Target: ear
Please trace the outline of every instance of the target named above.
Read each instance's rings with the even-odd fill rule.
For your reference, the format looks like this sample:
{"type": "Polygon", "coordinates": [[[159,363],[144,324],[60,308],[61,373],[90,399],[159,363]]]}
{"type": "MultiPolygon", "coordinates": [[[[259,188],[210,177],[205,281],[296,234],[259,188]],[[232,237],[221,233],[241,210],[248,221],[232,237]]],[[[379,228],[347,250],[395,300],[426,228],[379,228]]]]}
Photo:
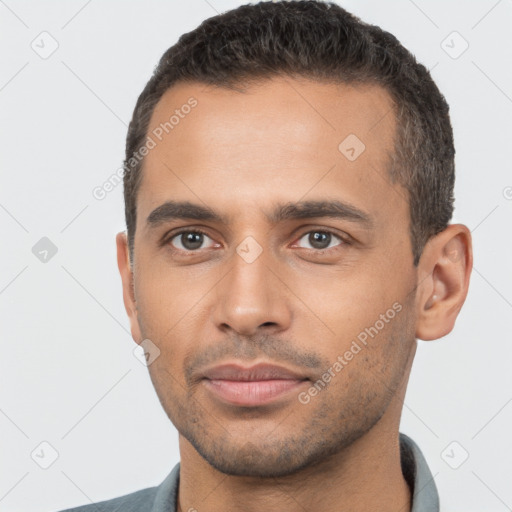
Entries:
{"type": "Polygon", "coordinates": [[[133,274],[129,258],[129,253],[126,232],[120,232],[116,235],[117,255],[117,262],[122,282],[124,306],[129,317],[132,337],[136,343],[140,344],[142,339],[138,318],[135,297],[133,282],[133,274]]]}
{"type": "Polygon", "coordinates": [[[451,224],[444,230],[430,239],[425,246],[418,267],[418,279],[416,299],[416,337],[423,340],[433,340],[444,336],[451,332],[454,326],[456,318],[466,299],[473,262],[471,233],[467,227],[461,224],[451,224]]]}

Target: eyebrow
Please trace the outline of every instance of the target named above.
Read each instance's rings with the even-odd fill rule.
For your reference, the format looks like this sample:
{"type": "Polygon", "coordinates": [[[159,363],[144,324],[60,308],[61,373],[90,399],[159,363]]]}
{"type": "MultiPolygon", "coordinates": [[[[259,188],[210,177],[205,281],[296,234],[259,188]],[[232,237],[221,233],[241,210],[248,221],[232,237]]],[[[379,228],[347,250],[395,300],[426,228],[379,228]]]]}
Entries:
{"type": "MultiPolygon", "coordinates": [[[[374,226],[373,218],[367,213],[348,203],[337,200],[323,200],[319,201],[304,201],[293,203],[277,204],[271,212],[266,214],[266,218],[273,225],[288,220],[324,217],[342,219],[356,223],[369,230],[374,226]]],[[[147,216],[146,225],[148,229],[152,229],[171,220],[191,220],[210,221],[225,224],[229,223],[229,218],[208,207],[186,201],[175,201],[169,200],[156,208],[147,216]]]]}

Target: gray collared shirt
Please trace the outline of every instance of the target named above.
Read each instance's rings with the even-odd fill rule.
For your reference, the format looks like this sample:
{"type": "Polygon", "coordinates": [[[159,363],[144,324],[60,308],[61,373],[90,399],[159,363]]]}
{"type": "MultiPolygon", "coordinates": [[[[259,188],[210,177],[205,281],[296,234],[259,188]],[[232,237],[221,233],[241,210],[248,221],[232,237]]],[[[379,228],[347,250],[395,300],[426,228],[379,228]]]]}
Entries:
{"type": "MultiPolygon", "coordinates": [[[[128,495],[95,504],[69,509],[61,512],[176,512],[177,508],[176,502],[178,489],[180,464],[178,463],[159,486],[138,491],[128,495]]],[[[432,475],[425,459],[418,445],[407,435],[400,433],[401,464],[403,473],[412,493],[412,507],[410,512],[439,512],[439,499],[437,489],[432,475]]]]}

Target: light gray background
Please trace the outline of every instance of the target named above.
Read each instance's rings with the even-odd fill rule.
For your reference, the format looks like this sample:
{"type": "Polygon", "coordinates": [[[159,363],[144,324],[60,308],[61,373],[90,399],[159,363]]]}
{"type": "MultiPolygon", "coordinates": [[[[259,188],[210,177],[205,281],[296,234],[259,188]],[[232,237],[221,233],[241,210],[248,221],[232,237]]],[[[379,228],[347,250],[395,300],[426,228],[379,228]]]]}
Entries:
{"type": "MultiPolygon", "coordinates": [[[[123,304],[115,254],[114,235],[125,228],[121,185],[100,202],[91,193],[122,165],[126,129],[136,100],[163,51],[206,18],[243,3],[232,0],[23,2],[0,0],[0,65],[1,151],[0,225],[2,236],[0,283],[1,358],[0,363],[0,511],[46,512],[106,499],[160,483],[179,459],[176,431],[161,408],[145,367],[136,357],[123,304]],[[59,248],[57,254],[43,264],[32,252],[33,245],[46,236],[59,248]],[[52,48],[45,30],[58,42],[58,49],[45,60],[31,48],[31,44],[52,48]],[[42,442],[50,442],[59,456],[47,470],[36,464],[50,461],[51,451],[42,442]]],[[[457,151],[456,211],[453,222],[464,222],[473,232],[475,264],[468,297],[453,332],[439,341],[420,342],[403,410],[401,431],[411,435],[424,452],[440,492],[443,510],[511,511],[512,397],[510,320],[512,316],[511,240],[512,184],[510,149],[512,142],[512,0],[448,1],[405,0],[393,2],[344,0],[339,3],[364,19],[394,33],[429,69],[450,104],[457,151]],[[455,59],[465,42],[454,31],[470,44],[468,49],[455,59]]]]}

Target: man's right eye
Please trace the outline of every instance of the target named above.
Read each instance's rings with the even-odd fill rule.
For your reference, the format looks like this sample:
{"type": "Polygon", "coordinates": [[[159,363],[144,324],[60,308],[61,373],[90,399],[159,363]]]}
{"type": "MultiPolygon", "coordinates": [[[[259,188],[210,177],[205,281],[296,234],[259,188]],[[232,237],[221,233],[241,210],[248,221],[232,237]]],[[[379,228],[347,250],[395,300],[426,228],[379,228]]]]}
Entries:
{"type": "Polygon", "coordinates": [[[164,245],[171,245],[173,250],[174,249],[187,252],[193,252],[201,249],[206,237],[215,244],[211,238],[203,231],[196,229],[192,230],[188,229],[189,230],[181,230],[172,234],[164,243],[164,245]]]}

